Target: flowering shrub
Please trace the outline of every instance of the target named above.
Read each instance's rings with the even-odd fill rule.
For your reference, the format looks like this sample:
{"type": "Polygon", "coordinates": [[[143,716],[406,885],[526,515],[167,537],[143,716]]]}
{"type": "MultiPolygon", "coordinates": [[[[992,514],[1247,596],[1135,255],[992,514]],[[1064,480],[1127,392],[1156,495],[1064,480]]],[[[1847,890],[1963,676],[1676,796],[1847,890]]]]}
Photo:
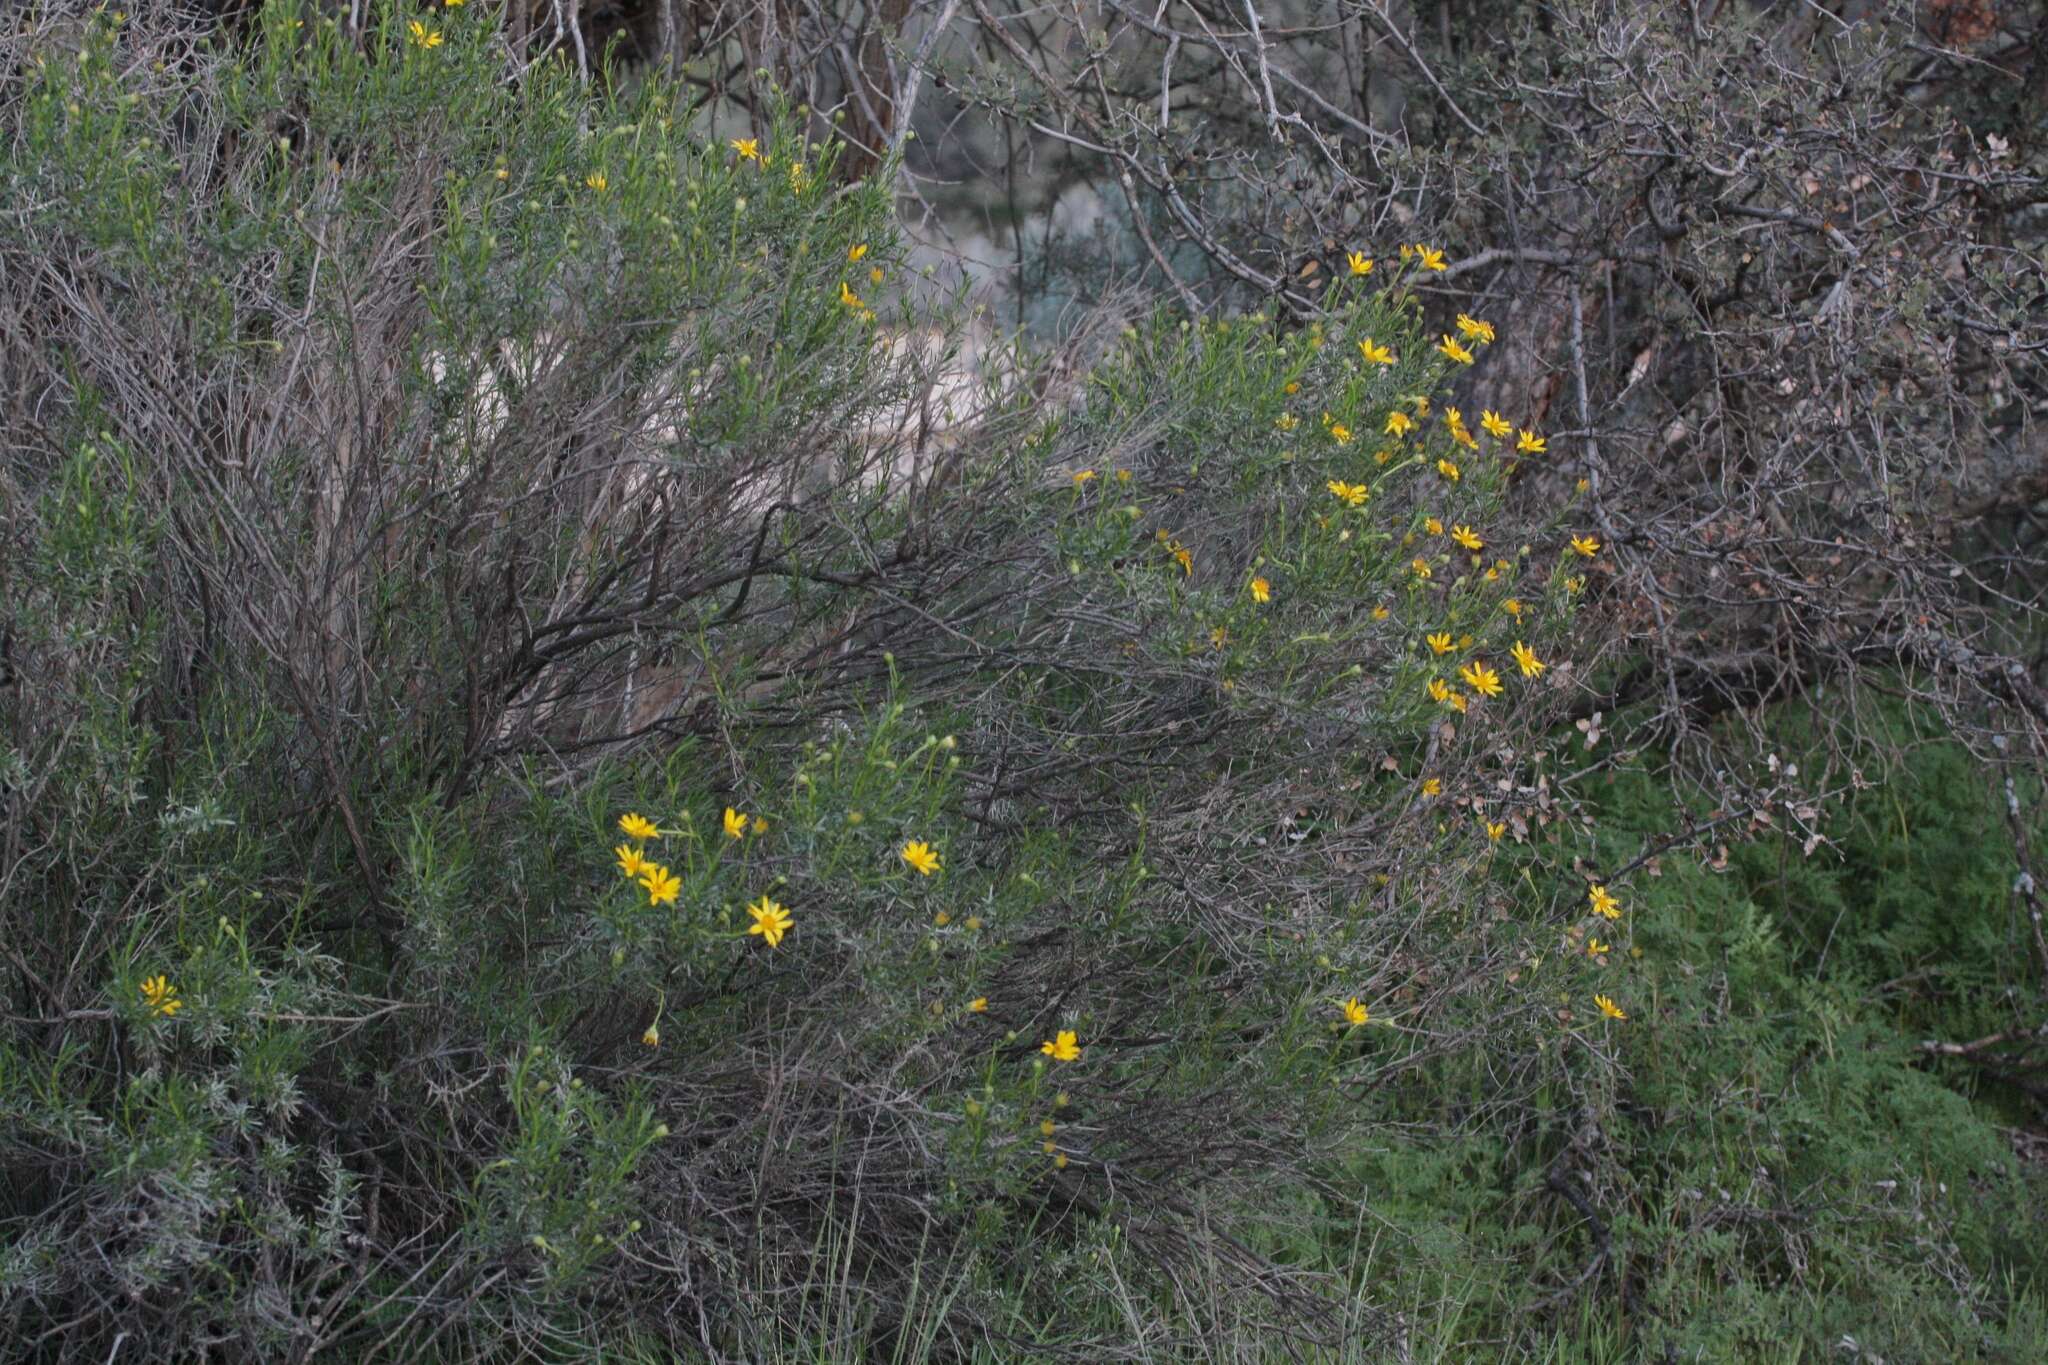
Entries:
{"type": "Polygon", "coordinates": [[[1615,1111],[1621,1051],[1661,1026],[1656,968],[1636,956],[1642,861],[1603,846],[1573,776],[1599,725],[1568,713],[1593,666],[1581,608],[1613,550],[1578,499],[1508,498],[1570,447],[1530,413],[1456,407],[1455,378],[1512,337],[1485,316],[1425,327],[1421,283],[1448,269],[1441,245],[1352,242],[1311,316],[1144,317],[1076,377],[1000,352],[967,420],[933,437],[934,356],[884,330],[955,322],[903,269],[881,181],[842,186],[793,109],[714,137],[666,82],[586,86],[566,61],[509,71],[490,7],[387,5],[366,28],[280,2],[258,11],[243,47],[200,49],[176,14],[66,11],[0,39],[17,81],[0,168],[20,209],[0,251],[0,361],[28,412],[5,476],[18,681],[2,765],[15,835],[3,884],[0,1312],[31,1353],[103,1358],[131,1335],[168,1358],[232,1341],[249,1356],[778,1353],[1128,1352],[1133,1332],[1189,1351],[1314,1336],[1390,1346],[1403,1329],[1358,1260],[1359,1173],[1377,1160],[1441,1209],[1470,1207],[1408,1143],[1482,1115],[1520,1116],[1485,1161],[1557,1161],[1557,1098],[1615,1111]]]}

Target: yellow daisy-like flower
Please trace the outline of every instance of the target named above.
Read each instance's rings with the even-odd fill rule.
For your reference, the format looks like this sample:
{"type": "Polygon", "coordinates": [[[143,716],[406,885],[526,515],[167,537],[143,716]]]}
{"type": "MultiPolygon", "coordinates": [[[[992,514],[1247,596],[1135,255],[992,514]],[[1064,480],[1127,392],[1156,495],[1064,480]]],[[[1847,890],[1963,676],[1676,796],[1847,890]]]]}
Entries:
{"type": "Polygon", "coordinates": [[[1430,270],[1441,272],[1447,270],[1447,264],[1443,255],[1440,251],[1417,243],[1416,250],[1424,267],[1430,270]]]}
{"type": "Polygon", "coordinates": [[[1517,442],[1517,450],[1526,453],[1544,453],[1548,447],[1544,438],[1538,436],[1530,430],[1522,429],[1517,442]]]}
{"type": "Polygon", "coordinates": [[[1097,477],[1097,472],[1093,469],[1082,469],[1072,474],[1072,483],[1079,488],[1097,477]]]}
{"type": "Polygon", "coordinates": [[[1453,691],[1442,678],[1431,678],[1426,687],[1427,692],[1431,699],[1440,703],[1447,703],[1453,691]]]}
{"type": "Polygon", "coordinates": [[[769,824],[763,817],[757,814],[751,817],[751,832],[758,837],[768,832],[769,824]]]}
{"type": "Polygon", "coordinates": [[[1423,780],[1421,787],[1422,795],[1426,797],[1434,797],[1439,795],[1442,790],[1441,778],[1431,777],[1423,780]]]}
{"type": "Polygon", "coordinates": [[[430,49],[440,46],[444,41],[443,36],[439,31],[430,29],[419,20],[413,20],[408,23],[409,41],[415,46],[425,49],[430,49]]]}
{"type": "Polygon", "coordinates": [[[1484,826],[1489,841],[1498,843],[1504,835],[1507,827],[1505,822],[1489,822],[1484,826]]]}
{"type": "Polygon", "coordinates": [[[680,878],[663,865],[656,863],[646,863],[637,881],[648,893],[650,905],[673,904],[678,898],[680,887],[680,878]]]}
{"type": "Polygon", "coordinates": [[[627,813],[619,818],[617,827],[630,838],[642,841],[658,837],[659,831],[655,825],[636,813],[627,813]]]}
{"type": "Polygon", "coordinates": [[[1436,468],[1440,475],[1449,481],[1455,483],[1461,479],[1461,471],[1455,463],[1447,459],[1440,459],[1436,463],[1436,468]]]}
{"type": "Polygon", "coordinates": [[[1370,494],[1367,486],[1334,480],[1327,482],[1326,487],[1335,498],[1349,506],[1356,507],[1362,506],[1369,500],[1370,494]]]}
{"type": "Polygon", "coordinates": [[[1333,439],[1340,445],[1348,444],[1353,438],[1353,434],[1349,428],[1341,423],[1332,423],[1328,429],[1333,439]]]}
{"type": "Polygon", "coordinates": [[[1371,614],[1374,621],[1385,621],[1390,615],[1390,608],[1383,604],[1374,606],[1371,614]]]}
{"type": "Polygon", "coordinates": [[[760,935],[770,948],[775,948],[791,929],[793,920],[786,908],[764,894],[745,908],[753,921],[748,930],[748,935],[760,935]]]}
{"type": "Polygon", "coordinates": [[[1411,560],[1411,570],[1418,579],[1429,580],[1432,575],[1431,567],[1425,559],[1419,556],[1411,560]]]}
{"type": "Polygon", "coordinates": [[[899,853],[902,860],[921,875],[927,878],[941,869],[941,858],[930,845],[921,841],[912,840],[905,843],[899,853]]]}
{"type": "Polygon", "coordinates": [[[1478,449],[1478,443],[1461,420],[1457,418],[1453,409],[1452,419],[1448,423],[1451,436],[1457,443],[1469,449],[1478,449]]]}
{"type": "Polygon", "coordinates": [[[1261,604],[1269,602],[1271,598],[1271,587],[1269,581],[1262,577],[1254,577],[1249,584],[1250,593],[1254,601],[1261,604]]]}
{"type": "Polygon", "coordinates": [[[1424,527],[1428,534],[1435,536],[1444,534],[1444,524],[1438,517],[1430,516],[1425,519],[1424,527]]]}
{"type": "Polygon", "coordinates": [[[1369,337],[1357,343],[1366,362],[1383,366],[1393,366],[1397,361],[1391,349],[1377,344],[1369,337]]]}
{"type": "Polygon", "coordinates": [[[1365,1026],[1371,1021],[1368,1009],[1355,996],[1343,1001],[1339,1008],[1346,1022],[1353,1027],[1365,1026]]]}
{"type": "Polygon", "coordinates": [[[742,160],[757,161],[761,159],[758,140],[753,138],[737,138],[731,140],[729,144],[742,160]]]}
{"type": "Polygon", "coordinates": [[[1481,662],[1475,661],[1460,669],[1460,678],[1477,693],[1484,697],[1493,697],[1501,694],[1503,688],[1497,673],[1481,662]]]}
{"type": "Polygon", "coordinates": [[[1472,365],[1475,359],[1472,353],[1447,334],[1441,337],[1437,350],[1448,358],[1462,365],[1472,365]]]}
{"type": "Polygon", "coordinates": [[[1041,1045],[1041,1052],[1057,1061],[1070,1062],[1080,1059],[1082,1050],[1078,1044],[1076,1032],[1072,1030],[1059,1030],[1053,1040],[1044,1041],[1041,1045]]]}
{"type": "Polygon", "coordinates": [[[1426,635],[1426,642],[1434,653],[1440,655],[1452,652],[1455,647],[1453,636],[1448,632],[1437,632],[1426,635]]]}
{"type": "Polygon", "coordinates": [[[1361,251],[1353,251],[1347,254],[1347,265],[1352,276],[1363,276],[1368,274],[1372,271],[1374,264],[1373,260],[1367,257],[1361,251]]]}
{"type": "Polygon", "coordinates": [[[1482,410],[1481,426],[1491,436],[1497,438],[1506,438],[1512,430],[1512,424],[1494,410],[1482,410]]]}
{"type": "Polygon", "coordinates": [[[1412,430],[1414,426],[1413,420],[1406,414],[1397,410],[1389,413],[1384,429],[1387,435],[1400,436],[1412,430]]]}
{"type": "Polygon", "coordinates": [[[1502,603],[1502,608],[1518,621],[1522,617],[1523,606],[1517,598],[1507,598],[1502,603]]]}
{"type": "Polygon", "coordinates": [[[1589,937],[1586,949],[1587,955],[1591,958],[1597,958],[1610,952],[1610,945],[1604,943],[1596,937],[1589,937]]]}
{"type": "Polygon", "coordinates": [[[1290,396],[1298,394],[1301,387],[1299,381],[1288,381],[1283,387],[1283,392],[1290,396]]]}
{"type": "Polygon", "coordinates": [[[1622,912],[1620,902],[1603,885],[1595,884],[1589,888],[1589,902],[1594,912],[1610,920],[1620,920],[1622,912]]]}
{"type": "Polygon", "coordinates": [[[142,981],[140,991],[146,1006],[152,1014],[158,1017],[171,1017],[184,1007],[178,996],[177,988],[169,982],[166,976],[160,974],[142,981]]]}
{"type": "Polygon", "coordinates": [[[1484,547],[1483,539],[1467,525],[1456,525],[1451,532],[1454,541],[1467,550],[1478,551],[1484,547]]]}
{"type": "Polygon", "coordinates": [[[1461,312],[1455,319],[1456,326],[1465,337],[1483,344],[1492,342],[1495,338],[1494,329],[1490,323],[1474,319],[1461,312]]]}
{"type": "Polygon", "coordinates": [[[1170,548],[1172,556],[1179,565],[1183,568],[1184,574],[1191,576],[1192,570],[1192,558],[1191,553],[1185,546],[1175,542],[1170,548]]]}
{"type": "Polygon", "coordinates": [[[987,997],[977,997],[968,1003],[967,1008],[971,1013],[986,1013],[988,1006],[987,997]]]}
{"type": "Polygon", "coordinates": [[[1298,425],[1298,418],[1289,413],[1282,413],[1275,421],[1276,428],[1283,432],[1293,431],[1298,425]]]}
{"type": "Polygon", "coordinates": [[[639,849],[630,844],[621,844],[614,849],[618,866],[623,876],[630,879],[637,879],[650,865],[644,858],[639,849]]]}
{"type": "Polygon", "coordinates": [[[1469,700],[1463,693],[1452,690],[1444,700],[1445,705],[1462,715],[1467,713],[1469,700]]]}
{"type": "Polygon", "coordinates": [[[856,263],[862,260],[868,253],[870,249],[868,243],[860,243],[849,247],[847,259],[849,263],[856,263]]]}
{"type": "Polygon", "coordinates": [[[1589,536],[1573,537],[1570,543],[1572,550],[1584,557],[1590,558],[1596,555],[1600,547],[1600,543],[1596,538],[1589,536]]]}
{"type": "Polygon", "coordinates": [[[592,171],[584,178],[584,184],[592,191],[602,193],[608,189],[608,178],[603,171],[592,171]]]}
{"type": "Polygon", "coordinates": [[[1583,591],[1587,580],[1583,575],[1565,578],[1565,586],[1568,593],[1575,595],[1583,591]]]}
{"type": "Polygon", "coordinates": [[[1525,678],[1539,676],[1548,665],[1538,659],[1533,650],[1517,639],[1510,651],[1525,678]]]}
{"type": "Polygon", "coordinates": [[[863,300],[851,290],[847,282],[842,280],[839,291],[839,301],[845,306],[856,309],[860,309],[865,307],[863,300]]]}
{"type": "Polygon", "coordinates": [[[1603,1016],[1609,1019],[1620,1021],[1625,1021],[1628,1017],[1625,1011],[1606,995],[1595,995],[1595,1003],[1603,1016]]]}
{"type": "Polygon", "coordinates": [[[741,812],[729,806],[723,811],[723,828],[726,835],[733,840],[741,839],[745,833],[747,825],[747,817],[741,812]]]}
{"type": "Polygon", "coordinates": [[[1429,415],[1431,404],[1428,395],[1410,395],[1404,400],[1412,406],[1418,418],[1425,418],[1429,415]]]}

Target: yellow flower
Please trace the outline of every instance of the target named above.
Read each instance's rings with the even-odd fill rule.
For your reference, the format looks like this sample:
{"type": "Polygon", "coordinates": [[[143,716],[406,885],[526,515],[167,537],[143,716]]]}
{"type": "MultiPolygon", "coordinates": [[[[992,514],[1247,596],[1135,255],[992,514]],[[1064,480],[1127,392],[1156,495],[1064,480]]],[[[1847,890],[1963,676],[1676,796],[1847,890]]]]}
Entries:
{"type": "Polygon", "coordinates": [[[1434,797],[1440,794],[1442,790],[1442,780],[1433,776],[1424,780],[1421,785],[1422,794],[1426,797],[1434,797]]]}
{"type": "Polygon", "coordinates": [[[1371,614],[1374,621],[1383,621],[1389,618],[1390,613],[1390,609],[1383,604],[1374,606],[1371,614]]]}
{"type": "Polygon", "coordinates": [[[1442,535],[1444,531],[1444,524],[1438,517],[1430,516],[1425,519],[1424,527],[1429,535],[1442,535]]]}
{"type": "Polygon", "coordinates": [[[1452,537],[1455,542],[1468,550],[1475,551],[1482,550],[1484,543],[1482,538],[1468,526],[1458,525],[1452,529],[1452,537]]]}
{"type": "Polygon", "coordinates": [[[1494,438],[1505,438],[1512,430],[1512,426],[1504,417],[1492,410],[1483,410],[1481,422],[1484,429],[1494,438]]]}
{"type": "Polygon", "coordinates": [[[1431,568],[1425,559],[1419,556],[1411,560],[1411,570],[1419,579],[1428,580],[1432,575],[1431,568]]]}
{"type": "Polygon", "coordinates": [[[1470,449],[1478,449],[1478,443],[1458,416],[1454,408],[1447,423],[1453,438],[1457,443],[1470,449]]]}
{"type": "Polygon", "coordinates": [[[622,875],[630,879],[637,879],[650,864],[643,858],[639,850],[631,844],[621,844],[614,849],[622,875]]]}
{"type": "Polygon", "coordinates": [[[1441,252],[1418,243],[1416,248],[1423,266],[1428,269],[1440,272],[1448,269],[1445,260],[1441,252]]]}
{"type": "Polygon", "coordinates": [[[1446,703],[1453,692],[1441,678],[1432,678],[1427,685],[1426,690],[1432,699],[1440,703],[1446,703]]]}
{"type": "Polygon", "coordinates": [[[1377,345],[1369,337],[1357,343],[1365,361],[1369,363],[1385,366],[1393,366],[1397,361],[1389,348],[1377,345]]]}
{"type": "Polygon", "coordinates": [[[1348,427],[1340,423],[1334,423],[1329,426],[1329,433],[1336,442],[1341,445],[1348,444],[1353,438],[1353,434],[1348,427]]]}
{"type": "Polygon", "coordinates": [[[1291,395],[1299,394],[1300,386],[1299,381],[1288,381],[1283,387],[1284,394],[1291,395]]]}
{"type": "Polygon", "coordinates": [[[1568,593],[1575,595],[1582,591],[1587,583],[1584,576],[1566,577],[1565,584],[1568,593]]]}
{"type": "Polygon", "coordinates": [[[1621,1008],[1610,998],[1604,995],[1596,995],[1594,999],[1603,1016],[1610,1019],[1621,1021],[1625,1021],[1628,1017],[1625,1011],[1621,1008]]]}
{"type": "Polygon", "coordinates": [[[1462,693],[1452,690],[1443,703],[1462,715],[1466,713],[1468,708],[1468,698],[1462,693]]]}
{"type": "Polygon", "coordinates": [[[865,307],[863,301],[850,288],[846,281],[842,280],[839,293],[839,301],[844,305],[850,308],[860,309],[865,307]]]}
{"type": "Polygon", "coordinates": [[[977,997],[969,1002],[967,1008],[970,1012],[979,1013],[985,1013],[988,1007],[987,997],[977,997]]]}
{"type": "Polygon", "coordinates": [[[1261,604],[1269,602],[1271,597],[1271,588],[1268,580],[1262,577],[1254,577],[1249,584],[1250,593],[1254,601],[1261,604]]]}
{"type": "Polygon", "coordinates": [[[1486,822],[1485,829],[1490,841],[1497,842],[1501,839],[1506,831],[1506,822],[1486,822]]]}
{"type": "Polygon", "coordinates": [[[912,840],[905,843],[899,854],[902,860],[923,876],[929,877],[941,869],[941,858],[927,843],[912,840]]]}
{"type": "Polygon", "coordinates": [[[1437,470],[1442,477],[1454,483],[1460,481],[1461,473],[1459,467],[1452,461],[1440,458],[1436,463],[1437,470]]]}
{"type": "Polygon", "coordinates": [[[1084,469],[1075,472],[1072,476],[1072,482],[1077,487],[1083,486],[1097,476],[1095,469],[1084,469]]]}
{"type": "Polygon", "coordinates": [[[1511,650],[1512,655],[1524,676],[1533,677],[1540,675],[1547,666],[1539,660],[1533,650],[1517,639],[1511,650]]]}
{"type": "Polygon", "coordinates": [[[170,983],[165,975],[161,974],[144,980],[139,987],[145,1004],[153,1015],[160,1017],[174,1016],[183,1006],[183,1002],[178,998],[177,988],[170,983]]]}
{"type": "Polygon", "coordinates": [[[1370,494],[1366,486],[1331,479],[1326,485],[1329,492],[1340,501],[1352,507],[1362,506],[1368,501],[1370,494]]]}
{"type": "Polygon", "coordinates": [[[1448,358],[1460,364],[1469,365],[1474,363],[1474,355],[1447,334],[1442,336],[1437,349],[1448,358]]]}
{"type": "Polygon", "coordinates": [[[751,817],[751,831],[756,836],[764,835],[769,830],[769,823],[761,816],[757,814],[751,817]]]}
{"type": "Polygon", "coordinates": [[[1347,261],[1349,271],[1352,276],[1363,276],[1369,274],[1373,268],[1373,261],[1361,252],[1357,251],[1348,252],[1347,261]]]}
{"type": "Polygon", "coordinates": [[[849,263],[857,263],[867,255],[870,248],[865,242],[849,247],[847,259],[849,263]]]}
{"type": "Polygon", "coordinates": [[[791,163],[788,169],[788,180],[792,192],[801,193],[807,184],[807,171],[805,166],[801,161],[791,163]]]}
{"type": "Polygon", "coordinates": [[[1491,343],[1495,338],[1494,329],[1490,323],[1474,319],[1461,312],[1456,318],[1456,325],[1462,334],[1469,339],[1483,343],[1491,343]]]}
{"type": "Polygon", "coordinates": [[[1116,472],[1116,478],[1120,485],[1128,485],[1132,480],[1132,472],[1128,469],[1119,468],[1116,472]]]}
{"type": "Polygon", "coordinates": [[[658,1047],[660,1043],[660,1035],[657,1023],[651,1023],[641,1036],[643,1044],[650,1047],[658,1047]]]}
{"type": "Polygon", "coordinates": [[[1192,570],[1192,559],[1191,552],[1183,545],[1176,542],[1171,548],[1172,557],[1180,564],[1185,574],[1191,576],[1192,570]]]}
{"type": "Polygon", "coordinates": [[[1354,1027],[1365,1026],[1370,1022],[1369,1010],[1354,996],[1348,999],[1340,1005],[1341,1013],[1348,1024],[1354,1027]]]}
{"type": "Polygon", "coordinates": [[[1530,430],[1524,429],[1520,432],[1517,444],[1518,451],[1529,453],[1544,453],[1547,447],[1545,439],[1538,436],[1530,430]]]}
{"type": "Polygon", "coordinates": [[[1439,655],[1452,652],[1455,647],[1452,635],[1448,632],[1430,633],[1426,638],[1426,642],[1434,653],[1439,655]]]}
{"type": "Polygon", "coordinates": [[[1387,435],[1399,436],[1413,430],[1414,423],[1406,414],[1397,410],[1389,413],[1385,426],[1385,431],[1387,435]]]}
{"type": "Polygon", "coordinates": [[[1499,695],[1504,690],[1497,674],[1481,662],[1475,661],[1460,669],[1460,678],[1476,692],[1485,698],[1499,695]]]}
{"type": "Polygon", "coordinates": [[[629,813],[619,817],[618,826],[629,838],[642,841],[658,837],[659,832],[656,826],[636,813],[629,813]]]}
{"type": "Polygon", "coordinates": [[[732,807],[728,806],[723,811],[723,828],[726,835],[735,840],[742,838],[746,830],[747,816],[732,807]]]}
{"type": "Polygon", "coordinates": [[[760,935],[771,949],[776,947],[792,926],[792,917],[785,908],[764,894],[745,908],[753,921],[748,930],[748,935],[760,935]]]}
{"type": "Polygon", "coordinates": [[[1041,1052],[1057,1061],[1068,1062],[1078,1060],[1081,1055],[1076,1033],[1071,1030],[1059,1030],[1053,1040],[1046,1041],[1041,1044],[1041,1052]]]}
{"type": "Polygon", "coordinates": [[[1514,598],[1510,598],[1503,601],[1502,608],[1519,621],[1522,615],[1523,607],[1519,600],[1514,598]]]}
{"type": "Polygon", "coordinates": [[[1399,249],[1400,259],[1404,262],[1408,261],[1413,256],[1414,248],[1407,244],[1400,244],[1399,249]]]}
{"type": "Polygon", "coordinates": [[[1430,401],[1427,395],[1411,395],[1406,400],[1414,409],[1417,418],[1426,418],[1430,411],[1430,401]]]}
{"type": "Polygon", "coordinates": [[[664,866],[657,863],[646,863],[638,882],[647,891],[651,906],[676,902],[680,888],[680,878],[664,866]]]}
{"type": "Polygon", "coordinates": [[[1292,413],[1284,413],[1275,420],[1275,427],[1282,432],[1288,432],[1294,430],[1298,425],[1298,419],[1292,413]]]}
{"type": "Polygon", "coordinates": [[[461,7],[468,0],[443,0],[444,5],[449,8],[461,7]]]}
{"type": "Polygon", "coordinates": [[[608,177],[601,171],[593,171],[585,177],[584,184],[593,191],[601,193],[608,189],[608,177]]]}
{"type": "Polygon", "coordinates": [[[935,915],[933,921],[934,925],[938,927],[945,927],[950,924],[951,920],[950,913],[942,910],[935,915]]]}
{"type": "Polygon", "coordinates": [[[729,144],[742,160],[760,161],[760,154],[758,141],[753,138],[735,138],[729,144]]]}
{"type": "Polygon", "coordinates": [[[425,49],[430,49],[440,46],[443,42],[443,36],[440,32],[430,29],[418,20],[413,20],[408,23],[409,40],[413,45],[425,49]]]}
{"type": "Polygon", "coordinates": [[[1601,544],[1596,538],[1589,536],[1573,537],[1570,548],[1584,557],[1590,558],[1597,554],[1601,544]]]}
{"type": "Polygon", "coordinates": [[[1596,937],[1589,937],[1586,950],[1588,957],[1597,958],[1609,952],[1611,946],[1602,942],[1596,937]]]}
{"type": "Polygon", "coordinates": [[[1622,912],[1620,903],[1603,885],[1595,884],[1589,889],[1589,902],[1594,912],[1610,920],[1620,920],[1622,912]]]}

